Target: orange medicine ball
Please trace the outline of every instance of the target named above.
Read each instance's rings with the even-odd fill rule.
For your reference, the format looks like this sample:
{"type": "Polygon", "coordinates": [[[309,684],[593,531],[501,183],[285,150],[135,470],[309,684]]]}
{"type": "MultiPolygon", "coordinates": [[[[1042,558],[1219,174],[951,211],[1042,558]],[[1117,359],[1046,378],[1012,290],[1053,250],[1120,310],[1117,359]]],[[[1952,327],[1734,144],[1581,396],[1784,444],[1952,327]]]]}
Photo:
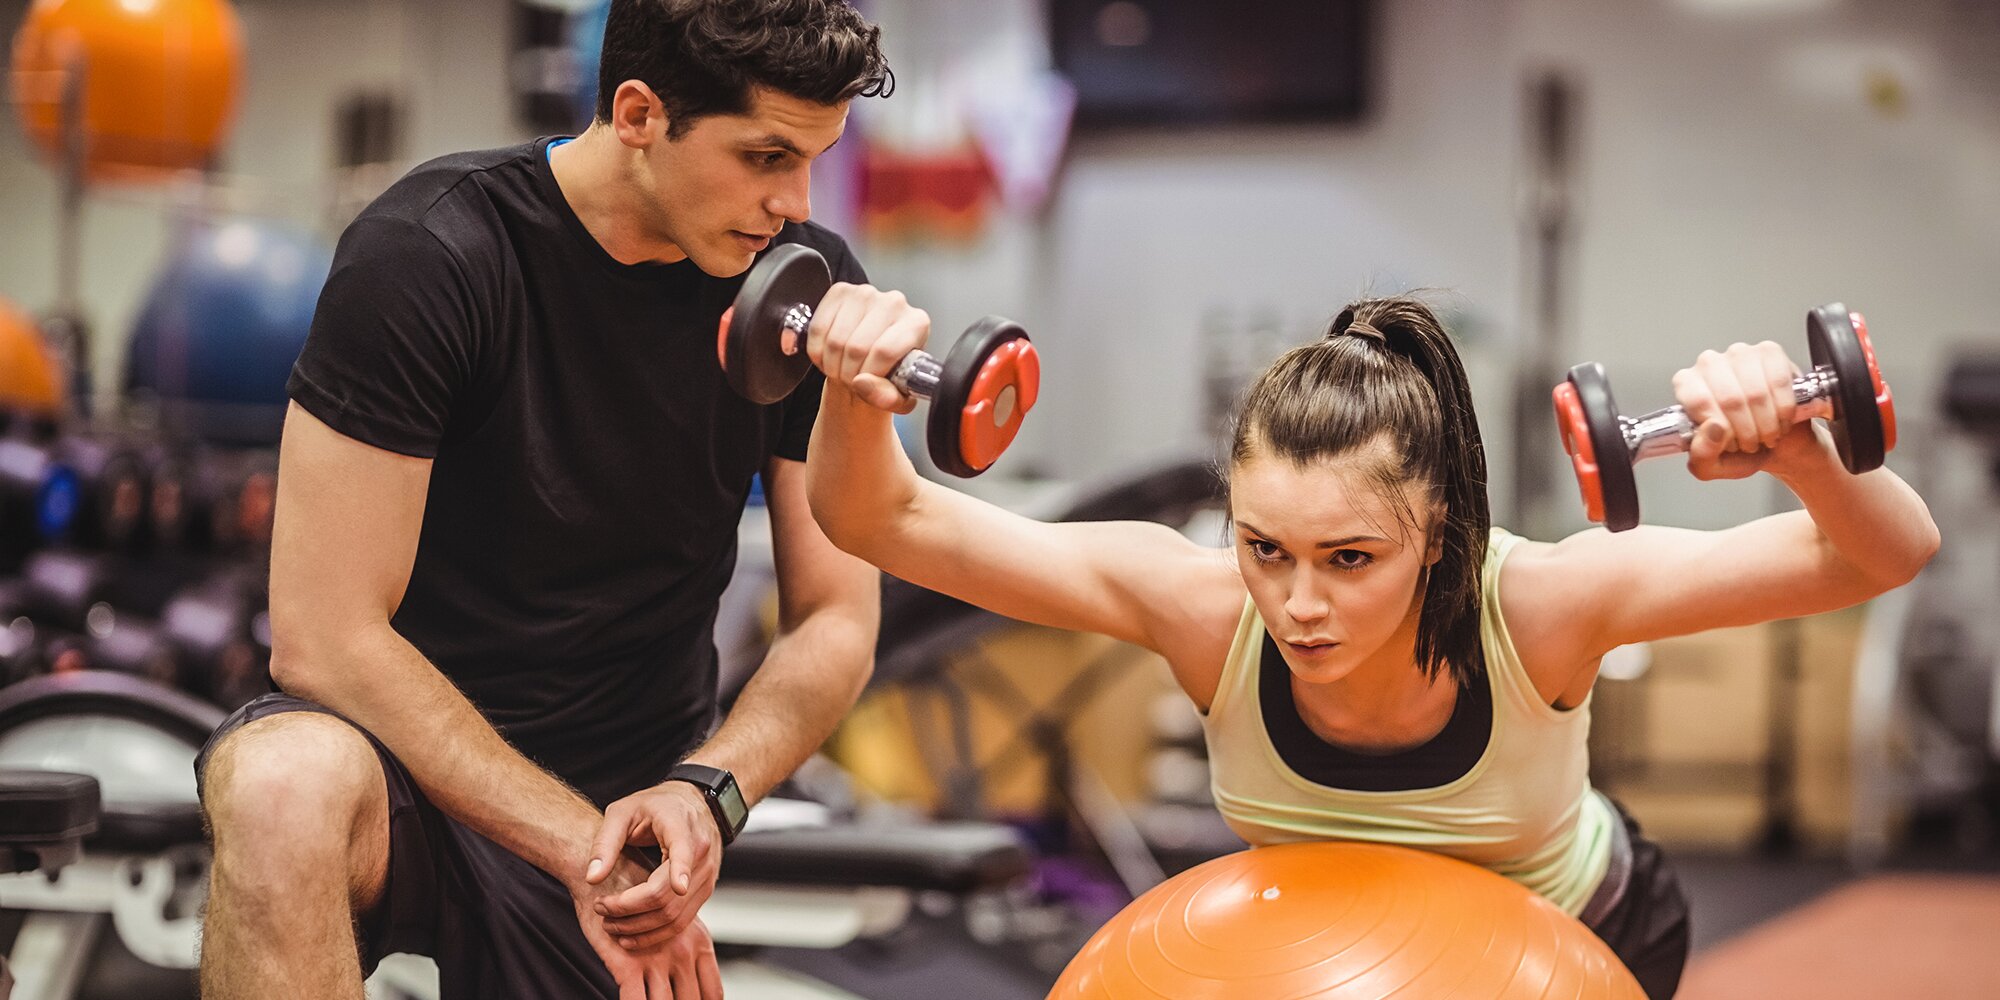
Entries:
{"type": "Polygon", "coordinates": [[[1433,853],[1382,845],[1324,842],[1263,847],[1229,855],[1185,871],[1141,896],[1098,931],[1066,968],[1049,1000],[1196,1000],[1371,1000],[1442,997],[1489,1000],[1644,1000],[1644,991],[1607,946],[1579,922],[1523,886],[1490,871],[1433,853]]]}
{"type": "Polygon", "coordinates": [[[36,0],[14,41],[11,86],[13,102],[25,130],[54,162],[62,162],[64,93],[72,74],[81,73],[81,111],[85,162],[91,179],[139,180],[157,171],[205,167],[223,143],[233,116],[242,60],[241,28],[236,13],[226,0],[36,0]]]}
{"type": "Polygon", "coordinates": [[[52,419],[61,411],[64,395],[61,373],[53,353],[42,338],[36,325],[28,315],[4,299],[0,299],[0,411],[21,411],[52,419]]]}

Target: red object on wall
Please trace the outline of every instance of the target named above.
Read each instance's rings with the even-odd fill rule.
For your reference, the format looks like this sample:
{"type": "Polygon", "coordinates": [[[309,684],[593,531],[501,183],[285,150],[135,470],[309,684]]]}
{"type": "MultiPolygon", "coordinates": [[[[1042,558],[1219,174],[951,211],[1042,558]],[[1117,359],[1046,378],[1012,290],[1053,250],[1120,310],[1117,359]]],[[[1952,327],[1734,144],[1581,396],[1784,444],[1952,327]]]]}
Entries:
{"type": "Polygon", "coordinates": [[[863,161],[857,188],[862,228],[872,238],[891,240],[930,237],[970,240],[982,230],[990,214],[996,185],[987,161],[976,146],[969,143],[947,151],[921,154],[901,153],[878,144],[869,147],[863,161]]]}

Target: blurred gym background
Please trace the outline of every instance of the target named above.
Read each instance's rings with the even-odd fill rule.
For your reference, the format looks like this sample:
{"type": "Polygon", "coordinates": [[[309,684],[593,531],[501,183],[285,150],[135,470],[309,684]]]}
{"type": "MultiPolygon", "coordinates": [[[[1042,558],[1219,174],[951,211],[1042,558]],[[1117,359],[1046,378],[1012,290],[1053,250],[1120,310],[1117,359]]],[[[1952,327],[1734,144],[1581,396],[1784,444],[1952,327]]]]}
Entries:
{"type": "MultiPolygon", "coordinates": [[[[959,486],[1045,517],[1151,517],[1218,544],[1223,530],[1207,468],[1242,381],[1357,295],[1433,288],[1470,366],[1489,452],[1496,522],[1547,540],[1587,526],[1553,427],[1548,390],[1574,362],[1603,361],[1629,413],[1670,403],[1669,377],[1704,348],[1772,338],[1803,356],[1802,313],[1836,299],[1865,314],[1903,429],[1889,464],[1925,494],[1946,538],[1919,581],[1860,609],[1620,650],[1595,696],[1594,776],[1675,853],[1694,902],[1696,951],[1683,997],[1994,996],[2000,981],[1989,943],[2000,930],[2000,519],[2000,3],[1956,0],[861,0],[883,35],[899,84],[891,100],[856,102],[846,139],[816,168],[814,217],[847,236],[878,285],[903,289],[949,334],[986,312],[1021,321],[1045,359],[1044,399],[994,473],[959,486]]],[[[586,120],[605,5],[591,0],[0,0],[12,110],[0,124],[0,682],[84,668],[142,674],[227,709],[261,689],[269,642],[260,603],[282,389],[342,225],[404,170],[437,154],[577,131],[586,120]]],[[[781,949],[768,957],[865,996],[1038,997],[1093,927],[1163,876],[1239,847],[1209,807],[1199,724],[1153,657],[1099,638],[1029,628],[891,584],[877,682],[804,782],[851,806],[1018,824],[1039,855],[1027,880],[973,900],[922,906],[895,934],[841,950],[781,949]]],[[[1638,472],[1647,521],[1708,529],[1783,508],[1790,498],[1766,479],[1702,485],[1665,460],[1638,472]]],[[[740,679],[771,622],[768,543],[754,508],[718,641],[740,679]]]]}

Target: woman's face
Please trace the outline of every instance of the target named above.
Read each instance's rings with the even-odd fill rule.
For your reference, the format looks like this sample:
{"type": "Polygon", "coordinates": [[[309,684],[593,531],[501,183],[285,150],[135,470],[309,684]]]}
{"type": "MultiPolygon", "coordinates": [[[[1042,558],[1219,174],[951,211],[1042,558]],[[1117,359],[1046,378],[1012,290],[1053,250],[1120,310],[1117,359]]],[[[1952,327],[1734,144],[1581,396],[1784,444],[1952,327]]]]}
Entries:
{"type": "Polygon", "coordinates": [[[1395,459],[1389,444],[1378,443],[1301,466],[1288,459],[1255,454],[1232,470],[1230,495],[1237,555],[1242,578],[1290,669],[1309,684],[1340,680],[1393,643],[1413,647],[1424,570],[1438,559],[1437,545],[1426,543],[1435,510],[1423,484],[1400,484],[1401,496],[1386,492],[1370,472],[1395,459]],[[1421,526],[1407,523],[1412,514],[1425,520],[1421,526]]]}

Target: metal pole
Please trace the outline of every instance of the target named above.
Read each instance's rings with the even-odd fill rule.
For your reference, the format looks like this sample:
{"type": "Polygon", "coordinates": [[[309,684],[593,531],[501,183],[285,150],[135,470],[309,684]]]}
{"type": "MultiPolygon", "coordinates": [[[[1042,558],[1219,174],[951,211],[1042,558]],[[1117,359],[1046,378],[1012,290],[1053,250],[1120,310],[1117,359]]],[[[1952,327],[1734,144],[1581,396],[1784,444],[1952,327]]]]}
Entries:
{"type": "Polygon", "coordinates": [[[1526,92],[1529,172],[1523,206],[1527,219],[1530,265],[1528,327],[1517,375],[1513,426],[1515,450],[1510,511],[1518,529],[1534,537],[1548,537],[1555,529],[1554,431],[1549,393],[1560,375],[1563,344],[1562,279],[1570,219],[1570,188],[1576,97],[1574,85],[1560,73],[1546,72],[1530,79],[1526,92]]]}
{"type": "Polygon", "coordinates": [[[88,149],[88,134],[82,123],[84,111],[84,84],[88,69],[79,53],[66,68],[61,95],[61,190],[57,233],[56,292],[54,308],[44,325],[44,332],[63,369],[68,388],[68,401],[61,416],[62,423],[72,424],[89,416],[91,391],[89,337],[82,321],[80,279],[85,174],[88,149]]]}

